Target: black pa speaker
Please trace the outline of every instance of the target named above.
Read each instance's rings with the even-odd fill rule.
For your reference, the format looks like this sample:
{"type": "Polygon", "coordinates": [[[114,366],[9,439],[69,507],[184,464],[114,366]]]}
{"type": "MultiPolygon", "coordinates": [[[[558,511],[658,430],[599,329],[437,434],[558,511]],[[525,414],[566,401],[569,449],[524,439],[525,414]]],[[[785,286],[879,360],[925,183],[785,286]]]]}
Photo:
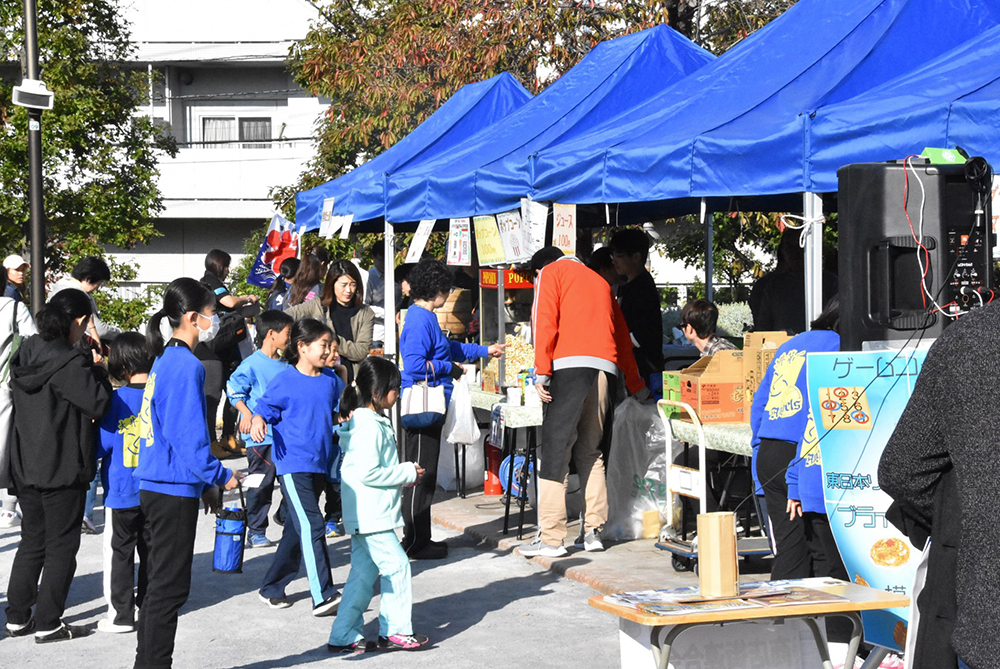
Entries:
{"type": "Polygon", "coordinates": [[[991,273],[993,239],[988,178],[973,168],[990,169],[983,161],[977,165],[933,165],[921,158],[912,159],[908,172],[903,161],[849,165],[838,170],[839,284],[842,351],[861,350],[865,341],[935,339],[952,320],[992,299],[991,273]],[[904,210],[904,188],[907,194],[904,210]]]}

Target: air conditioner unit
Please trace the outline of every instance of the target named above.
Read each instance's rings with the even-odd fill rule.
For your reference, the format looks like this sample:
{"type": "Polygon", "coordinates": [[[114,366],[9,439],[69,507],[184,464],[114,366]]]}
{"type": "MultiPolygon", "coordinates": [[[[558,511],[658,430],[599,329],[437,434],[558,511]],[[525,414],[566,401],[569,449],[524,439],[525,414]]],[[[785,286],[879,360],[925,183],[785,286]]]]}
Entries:
{"type": "Polygon", "coordinates": [[[50,110],[53,108],[54,98],[54,94],[48,90],[45,84],[41,80],[24,79],[21,85],[13,88],[12,102],[16,105],[33,109],[50,110]]]}

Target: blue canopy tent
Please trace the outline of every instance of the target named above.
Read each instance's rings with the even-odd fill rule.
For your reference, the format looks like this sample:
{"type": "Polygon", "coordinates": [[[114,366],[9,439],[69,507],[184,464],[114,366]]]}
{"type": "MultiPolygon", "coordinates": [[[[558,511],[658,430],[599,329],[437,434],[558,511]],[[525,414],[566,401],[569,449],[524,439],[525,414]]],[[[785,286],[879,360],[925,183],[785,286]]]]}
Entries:
{"type": "Polygon", "coordinates": [[[1000,26],[962,45],[918,70],[842,103],[822,107],[802,118],[806,170],[803,176],[809,190],[816,192],[831,192],[837,189],[837,170],[844,165],[856,162],[880,162],[919,152],[926,146],[944,147],[961,146],[973,155],[981,155],[994,165],[1000,165],[1000,26]]]}
{"type": "MultiPolygon", "coordinates": [[[[707,217],[705,198],[806,191],[802,182],[802,135],[772,135],[782,119],[794,120],[801,111],[845,100],[910,71],[1000,23],[1000,5],[990,0],[886,0],[802,0],[777,19],[698,72],[582,136],[542,150],[533,160],[534,199],[576,203],[624,203],[621,208],[628,212],[628,203],[641,203],[643,216],[698,212],[707,217]]],[[[811,265],[807,315],[814,316],[819,311],[821,248],[819,234],[808,234],[807,264],[811,265]]],[[[802,200],[806,219],[819,221],[822,205],[814,196],[802,200]]],[[[744,201],[740,208],[753,208],[744,201]]]]}
{"type": "Polygon", "coordinates": [[[384,216],[384,184],[385,174],[396,170],[417,158],[430,158],[450,151],[465,139],[505,117],[531,99],[530,93],[511,75],[504,73],[490,79],[464,86],[418,127],[390,148],[340,178],[296,195],[296,222],[311,231],[320,228],[323,202],[330,197],[334,198],[334,215],[353,215],[355,222],[376,222],[384,216]]]}
{"type": "Polygon", "coordinates": [[[574,67],[541,93],[502,121],[471,137],[445,154],[422,156],[388,178],[388,212],[390,221],[449,218],[505,211],[517,208],[531,186],[529,156],[553,142],[577,137],[637,102],[649,98],[712,61],[714,56],[667,26],[659,26],[599,44],[574,67]]]}

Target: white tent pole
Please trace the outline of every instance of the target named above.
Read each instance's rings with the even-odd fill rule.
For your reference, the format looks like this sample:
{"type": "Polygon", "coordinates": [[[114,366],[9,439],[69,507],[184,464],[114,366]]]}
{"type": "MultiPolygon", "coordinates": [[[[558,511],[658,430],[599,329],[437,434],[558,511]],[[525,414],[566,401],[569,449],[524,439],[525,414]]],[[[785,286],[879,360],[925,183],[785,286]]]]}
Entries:
{"type": "Polygon", "coordinates": [[[710,301],[714,300],[714,287],[713,283],[714,267],[714,232],[710,213],[708,211],[706,198],[701,198],[700,205],[700,218],[705,231],[705,291],[706,299],[710,301]]]}
{"type": "Polygon", "coordinates": [[[806,222],[806,226],[803,232],[806,236],[804,250],[805,288],[805,299],[806,329],[819,316],[823,308],[823,223],[824,225],[822,199],[818,194],[805,192],[803,196],[803,216],[806,222]]]}
{"type": "Polygon", "coordinates": [[[385,332],[384,351],[387,356],[393,356],[397,353],[396,334],[397,334],[395,317],[396,309],[395,286],[395,271],[394,264],[395,254],[394,229],[391,223],[386,220],[384,226],[384,242],[385,264],[384,272],[385,288],[384,294],[385,332]]]}

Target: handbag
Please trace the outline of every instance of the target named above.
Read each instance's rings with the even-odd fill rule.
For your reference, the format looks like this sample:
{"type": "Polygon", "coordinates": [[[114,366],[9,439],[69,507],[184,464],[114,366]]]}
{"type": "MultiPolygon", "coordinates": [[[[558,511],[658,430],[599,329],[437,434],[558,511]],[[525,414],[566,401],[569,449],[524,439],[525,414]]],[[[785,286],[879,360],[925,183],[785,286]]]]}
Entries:
{"type": "Polygon", "coordinates": [[[405,429],[421,429],[431,427],[444,421],[446,413],[446,401],[444,385],[430,386],[430,374],[433,369],[433,364],[429,360],[426,364],[424,379],[403,390],[401,405],[401,422],[405,429]]]}

